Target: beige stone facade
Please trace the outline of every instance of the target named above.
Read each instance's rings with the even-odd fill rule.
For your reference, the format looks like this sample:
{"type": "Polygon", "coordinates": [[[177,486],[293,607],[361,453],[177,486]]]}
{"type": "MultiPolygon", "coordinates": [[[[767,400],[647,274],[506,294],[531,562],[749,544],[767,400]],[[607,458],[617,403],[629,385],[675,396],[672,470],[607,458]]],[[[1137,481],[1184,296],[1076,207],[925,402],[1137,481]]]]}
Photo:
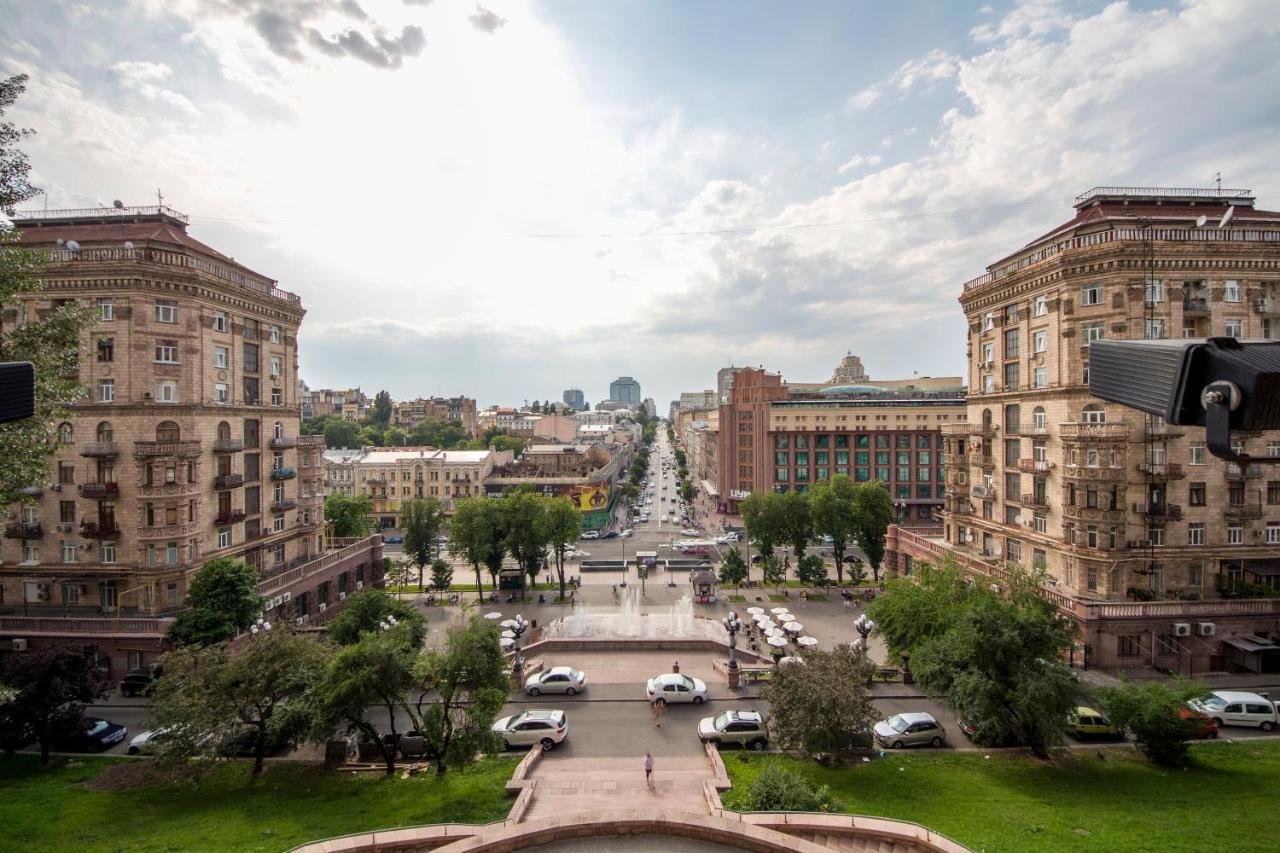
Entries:
{"type": "Polygon", "coordinates": [[[432,397],[396,402],[392,404],[391,424],[407,431],[428,418],[453,421],[461,425],[468,437],[476,437],[479,427],[475,400],[467,397],[454,397],[450,398],[432,397]]]}
{"type": "Polygon", "coordinates": [[[484,450],[448,451],[428,447],[388,448],[369,447],[358,451],[325,451],[325,482],[329,493],[370,496],[374,514],[381,528],[400,527],[400,513],[404,503],[415,498],[436,497],[444,504],[446,512],[452,512],[458,499],[484,496],[484,479],[497,467],[512,462],[511,451],[484,450]]]}

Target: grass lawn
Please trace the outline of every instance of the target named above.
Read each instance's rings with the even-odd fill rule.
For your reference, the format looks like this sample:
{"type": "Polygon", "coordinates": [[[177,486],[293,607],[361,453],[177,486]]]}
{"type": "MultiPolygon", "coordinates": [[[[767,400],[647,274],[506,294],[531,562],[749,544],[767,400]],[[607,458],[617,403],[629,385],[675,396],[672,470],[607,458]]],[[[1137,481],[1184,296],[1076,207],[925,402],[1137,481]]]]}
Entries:
{"type": "Polygon", "coordinates": [[[505,818],[511,804],[502,787],[513,771],[516,759],[492,758],[462,772],[451,771],[441,780],[425,774],[405,780],[369,773],[340,773],[292,762],[271,762],[260,781],[251,783],[245,763],[228,763],[197,782],[169,782],[121,790],[96,790],[84,785],[119,760],[100,758],[55,758],[42,770],[35,757],[22,755],[0,761],[0,824],[4,829],[3,848],[8,851],[282,851],[307,841],[379,828],[445,822],[484,823],[505,818]]]}
{"type": "Polygon", "coordinates": [[[727,808],[743,805],[747,787],[769,760],[803,772],[816,783],[829,785],[842,811],[916,821],[978,851],[1145,851],[1204,850],[1206,845],[1230,847],[1234,851],[1275,851],[1280,835],[1280,812],[1275,799],[1280,777],[1280,741],[1199,744],[1192,747],[1198,766],[1188,771],[1156,768],[1128,749],[1106,749],[1104,761],[1094,752],[1079,752],[1053,765],[1010,754],[893,753],[886,759],[839,769],[827,769],[812,762],[782,757],[726,756],[726,766],[735,787],[723,796],[727,808]]]}

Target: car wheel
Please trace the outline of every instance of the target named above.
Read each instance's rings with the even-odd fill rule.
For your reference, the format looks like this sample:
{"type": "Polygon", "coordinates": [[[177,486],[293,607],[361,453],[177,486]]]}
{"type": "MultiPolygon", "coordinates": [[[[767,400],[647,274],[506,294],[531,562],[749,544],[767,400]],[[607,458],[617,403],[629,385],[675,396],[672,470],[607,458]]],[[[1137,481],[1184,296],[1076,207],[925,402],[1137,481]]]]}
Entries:
{"type": "Polygon", "coordinates": [[[750,744],[750,748],[755,751],[763,751],[766,746],[766,741],[757,739],[750,744]]]}
{"type": "Polygon", "coordinates": [[[1223,720],[1219,718],[1213,718],[1214,723],[1219,727],[1222,727],[1224,724],[1223,720]]]}
{"type": "Polygon", "coordinates": [[[1219,732],[1216,728],[1209,733],[1208,737],[1213,739],[1217,739],[1219,735],[1219,732]]]}
{"type": "Polygon", "coordinates": [[[701,705],[705,700],[701,695],[693,697],[693,704],[697,705],[701,705]]]}
{"type": "Polygon", "coordinates": [[[555,745],[555,741],[549,737],[542,739],[541,743],[541,747],[544,752],[548,752],[552,750],[555,745]]]}
{"type": "Polygon", "coordinates": [[[138,747],[130,746],[127,751],[127,755],[136,755],[140,753],[140,749],[138,747]]]}
{"type": "Polygon", "coordinates": [[[1274,728],[1274,724],[1270,721],[1264,721],[1260,727],[1263,732],[1270,732],[1274,728]]]}
{"type": "Polygon", "coordinates": [[[526,689],[529,696],[538,696],[540,692],[539,688],[535,687],[530,687],[526,689]]]}
{"type": "Polygon", "coordinates": [[[891,748],[896,749],[903,749],[903,742],[899,740],[892,742],[891,748]]]}
{"type": "Polygon", "coordinates": [[[930,745],[935,748],[942,746],[942,742],[941,738],[935,736],[930,740],[930,745]]]}
{"type": "Polygon", "coordinates": [[[505,750],[509,750],[513,748],[512,747],[510,743],[505,738],[503,741],[503,746],[505,750]]]}
{"type": "Polygon", "coordinates": [[[571,696],[575,695],[577,691],[575,687],[568,687],[565,691],[566,695],[571,696]]]}

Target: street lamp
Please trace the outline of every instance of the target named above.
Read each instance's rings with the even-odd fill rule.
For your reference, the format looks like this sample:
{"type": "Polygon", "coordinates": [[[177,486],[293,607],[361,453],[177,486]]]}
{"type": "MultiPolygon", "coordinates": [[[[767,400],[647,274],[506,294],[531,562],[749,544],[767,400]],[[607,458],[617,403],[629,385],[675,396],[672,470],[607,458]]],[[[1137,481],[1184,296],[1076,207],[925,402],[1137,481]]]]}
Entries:
{"type": "Polygon", "coordinates": [[[250,633],[254,635],[261,633],[269,632],[272,627],[271,623],[260,616],[259,616],[255,623],[250,626],[250,633]]]}
{"type": "Polygon", "coordinates": [[[743,625],[735,611],[731,611],[721,621],[729,636],[729,643],[730,657],[728,667],[728,679],[730,689],[737,689],[740,685],[740,667],[736,657],[736,637],[743,625]]]}
{"type": "Polygon", "coordinates": [[[513,674],[518,677],[522,675],[524,667],[524,662],[521,654],[520,639],[524,632],[529,628],[530,624],[523,616],[518,614],[512,619],[504,621],[500,624],[512,633],[514,641],[513,648],[514,652],[512,668],[513,674]]]}
{"type": "Polygon", "coordinates": [[[878,627],[874,621],[870,619],[863,613],[858,616],[854,621],[854,627],[862,639],[861,647],[864,651],[869,649],[867,640],[869,635],[878,627]]]}

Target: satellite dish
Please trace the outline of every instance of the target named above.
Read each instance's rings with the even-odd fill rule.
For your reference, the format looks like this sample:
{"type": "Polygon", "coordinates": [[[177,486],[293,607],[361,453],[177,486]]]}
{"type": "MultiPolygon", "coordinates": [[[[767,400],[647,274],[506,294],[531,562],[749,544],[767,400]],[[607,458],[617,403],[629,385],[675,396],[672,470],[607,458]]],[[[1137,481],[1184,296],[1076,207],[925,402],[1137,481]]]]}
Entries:
{"type": "Polygon", "coordinates": [[[122,201],[118,199],[113,201],[113,207],[117,209],[123,209],[124,205],[122,201]]]}
{"type": "Polygon", "coordinates": [[[1202,227],[1206,224],[1207,220],[1207,216],[1202,215],[1197,218],[1195,223],[1197,228],[1202,227]]]}
{"type": "Polygon", "coordinates": [[[77,241],[73,240],[68,240],[66,243],[66,248],[71,251],[77,251],[80,249],[80,245],[77,241]]]}
{"type": "Polygon", "coordinates": [[[56,245],[60,246],[60,247],[64,245],[64,241],[61,237],[56,240],[56,245]]]}
{"type": "Polygon", "coordinates": [[[124,244],[124,248],[130,250],[134,248],[134,244],[130,241],[126,241],[124,244]]]}
{"type": "Polygon", "coordinates": [[[1234,205],[1230,205],[1227,209],[1220,221],[1218,225],[1219,229],[1224,228],[1232,219],[1234,215],[1234,205]]]}

